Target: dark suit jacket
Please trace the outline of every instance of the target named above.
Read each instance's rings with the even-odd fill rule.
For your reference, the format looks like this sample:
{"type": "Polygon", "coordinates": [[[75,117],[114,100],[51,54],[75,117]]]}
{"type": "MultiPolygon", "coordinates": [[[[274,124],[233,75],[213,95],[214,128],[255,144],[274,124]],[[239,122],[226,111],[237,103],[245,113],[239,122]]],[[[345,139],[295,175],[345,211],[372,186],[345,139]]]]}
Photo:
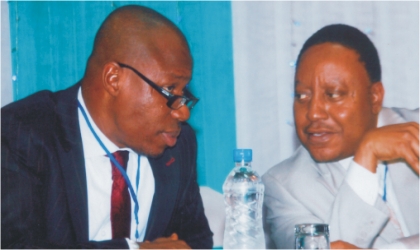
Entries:
{"type": "MultiPolygon", "coordinates": [[[[1,248],[127,248],[128,246],[124,238],[100,242],[88,241],[88,222],[87,187],[83,152],[77,112],[77,92],[80,85],[76,84],[68,89],[54,93],[47,91],[42,91],[2,108],[1,113],[1,199],[1,248]]],[[[162,156],[149,159],[155,179],[155,191],[146,232],[145,240],[153,240],[158,237],[167,236],[175,232],[193,248],[212,248],[212,234],[205,216],[196,176],[196,141],[194,132],[188,124],[184,123],[176,146],[166,149],[162,156]]]]}

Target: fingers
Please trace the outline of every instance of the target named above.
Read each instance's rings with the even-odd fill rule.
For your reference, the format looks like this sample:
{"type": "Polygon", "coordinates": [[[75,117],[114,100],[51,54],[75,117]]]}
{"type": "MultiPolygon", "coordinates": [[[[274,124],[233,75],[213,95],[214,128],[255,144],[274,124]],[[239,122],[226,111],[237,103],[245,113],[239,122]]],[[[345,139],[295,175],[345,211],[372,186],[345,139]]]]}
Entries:
{"type": "Polygon", "coordinates": [[[418,174],[419,174],[419,142],[418,137],[416,141],[412,141],[411,146],[410,144],[411,150],[406,150],[408,151],[405,157],[405,159],[408,165],[418,174]]]}
{"type": "Polygon", "coordinates": [[[168,237],[162,237],[158,238],[153,242],[158,242],[173,241],[177,241],[178,239],[178,235],[175,233],[174,233],[168,237]]]}
{"type": "Polygon", "coordinates": [[[158,238],[152,242],[148,241],[145,241],[141,243],[139,243],[141,249],[190,249],[189,245],[184,241],[178,239],[178,235],[174,232],[171,236],[158,238]]]}
{"type": "Polygon", "coordinates": [[[354,156],[355,161],[369,170],[376,173],[376,167],[377,161],[391,161],[401,159],[405,160],[410,167],[418,174],[419,172],[419,124],[414,122],[406,123],[390,125],[375,129],[368,132],[360,144],[354,156]]]}
{"type": "Polygon", "coordinates": [[[163,237],[161,237],[156,239],[151,243],[161,243],[170,241],[174,241],[172,239],[168,237],[169,238],[163,237]]]}
{"type": "MultiPolygon", "coordinates": [[[[409,122],[411,123],[407,123],[407,129],[411,135],[413,137],[411,137],[414,142],[416,142],[417,148],[418,149],[419,139],[419,124],[414,122],[409,122]]],[[[416,151],[418,157],[418,150],[416,151]]]]}
{"type": "Polygon", "coordinates": [[[413,151],[412,149],[411,154],[407,155],[405,159],[406,159],[407,164],[419,175],[419,156],[418,152],[419,150],[419,146],[418,144],[415,146],[413,146],[413,151]]]}
{"type": "Polygon", "coordinates": [[[418,174],[419,174],[419,124],[417,123],[412,122],[407,124],[407,129],[411,135],[406,137],[406,139],[409,143],[409,145],[405,152],[404,158],[408,165],[418,174]]]}
{"type": "Polygon", "coordinates": [[[172,240],[178,240],[178,235],[175,233],[173,233],[169,238],[172,240]]]}
{"type": "Polygon", "coordinates": [[[330,247],[332,249],[361,249],[359,248],[358,247],[354,245],[344,241],[339,240],[337,241],[331,242],[330,247]]]}
{"type": "Polygon", "coordinates": [[[415,125],[415,131],[414,135],[417,139],[416,143],[414,143],[413,147],[415,155],[416,155],[415,163],[412,166],[414,170],[415,170],[418,175],[419,173],[419,155],[420,151],[419,142],[419,125],[417,122],[415,125]]]}

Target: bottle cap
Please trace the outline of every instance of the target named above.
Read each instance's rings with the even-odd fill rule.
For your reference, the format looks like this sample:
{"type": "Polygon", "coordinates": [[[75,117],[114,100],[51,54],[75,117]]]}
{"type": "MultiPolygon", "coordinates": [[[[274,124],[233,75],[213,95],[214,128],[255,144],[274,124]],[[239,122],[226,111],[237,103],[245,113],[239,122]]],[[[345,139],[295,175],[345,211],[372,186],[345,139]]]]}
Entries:
{"type": "Polygon", "coordinates": [[[242,162],[242,160],[246,162],[251,162],[252,160],[252,149],[234,149],[233,152],[233,156],[234,162],[242,162]]]}

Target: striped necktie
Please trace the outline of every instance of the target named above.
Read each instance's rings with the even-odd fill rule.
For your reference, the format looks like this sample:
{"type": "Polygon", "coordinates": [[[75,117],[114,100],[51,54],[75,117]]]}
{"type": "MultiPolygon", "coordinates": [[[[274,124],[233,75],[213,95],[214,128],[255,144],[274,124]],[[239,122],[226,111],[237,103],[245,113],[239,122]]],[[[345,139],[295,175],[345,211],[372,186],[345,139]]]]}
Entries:
{"type": "MultiPolygon", "coordinates": [[[[127,185],[122,174],[111,160],[112,170],[112,177],[113,181],[111,197],[111,217],[112,237],[113,239],[120,238],[130,238],[131,212],[131,201],[127,185]]],[[[112,154],[124,170],[128,169],[127,168],[127,164],[129,155],[129,151],[117,151],[112,154]]]]}

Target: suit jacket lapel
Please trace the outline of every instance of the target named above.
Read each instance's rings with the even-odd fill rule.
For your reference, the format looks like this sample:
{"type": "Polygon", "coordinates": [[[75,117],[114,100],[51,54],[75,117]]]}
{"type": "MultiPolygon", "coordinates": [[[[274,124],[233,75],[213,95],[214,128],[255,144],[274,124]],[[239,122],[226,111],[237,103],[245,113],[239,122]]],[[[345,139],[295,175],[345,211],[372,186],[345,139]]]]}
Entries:
{"type": "Polygon", "coordinates": [[[389,164],[389,173],[392,183],[395,194],[397,200],[406,225],[411,234],[415,234],[419,232],[419,185],[418,176],[413,172],[409,166],[402,162],[398,162],[393,164],[389,164]]]}
{"type": "Polygon", "coordinates": [[[298,150],[298,154],[293,157],[297,157],[297,165],[301,165],[306,167],[310,167],[315,170],[318,175],[316,180],[319,182],[334,196],[336,195],[345,175],[345,171],[339,162],[318,163],[314,161],[309,152],[302,146],[298,150]]]}
{"type": "MultiPolygon", "coordinates": [[[[404,219],[406,225],[411,234],[415,234],[419,233],[419,176],[414,173],[409,166],[408,166],[403,162],[398,162],[389,164],[389,173],[398,204],[404,219]]],[[[400,110],[396,109],[383,108],[379,114],[378,123],[378,127],[394,124],[403,123],[407,122],[407,119],[417,121],[418,117],[407,117],[401,114],[400,110]]]]}
{"type": "Polygon", "coordinates": [[[59,140],[62,145],[62,150],[59,151],[59,164],[62,169],[65,188],[67,193],[69,209],[74,230],[78,242],[87,242],[89,237],[88,227],[87,188],[85,166],[83,151],[83,147],[81,138],[78,118],[77,99],[77,94],[80,84],[77,84],[67,90],[57,93],[57,111],[63,129],[59,140]]]}
{"type": "Polygon", "coordinates": [[[335,162],[331,162],[333,163],[321,163],[315,164],[315,168],[316,168],[319,174],[319,176],[317,180],[323,184],[334,196],[338,193],[338,189],[342,183],[345,175],[345,171],[340,164],[341,163],[335,162]]]}
{"type": "Polygon", "coordinates": [[[176,201],[179,198],[177,197],[179,186],[181,164],[177,150],[177,147],[171,149],[167,149],[161,157],[157,158],[148,158],[151,165],[155,180],[155,192],[148,221],[147,232],[146,230],[145,240],[153,240],[162,235],[165,235],[165,231],[171,219],[176,201]]]}

